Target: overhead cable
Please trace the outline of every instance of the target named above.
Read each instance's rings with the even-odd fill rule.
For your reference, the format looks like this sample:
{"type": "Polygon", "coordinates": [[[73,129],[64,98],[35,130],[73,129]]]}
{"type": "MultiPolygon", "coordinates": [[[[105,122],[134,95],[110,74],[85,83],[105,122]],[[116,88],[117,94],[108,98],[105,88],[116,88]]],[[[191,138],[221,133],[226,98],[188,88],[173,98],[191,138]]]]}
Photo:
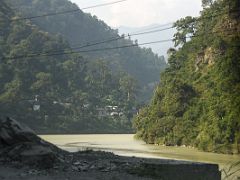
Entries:
{"type": "Polygon", "coordinates": [[[95,8],[100,7],[107,6],[123,2],[127,1],[129,0],[117,0],[119,1],[115,1],[107,3],[100,4],[87,7],[81,8],[81,9],[79,8],[65,11],[57,12],[49,13],[35,16],[25,17],[13,19],[10,21],[14,21],[29,20],[39,18],[51,16],[53,16],[65,14],[73,13],[83,10],[95,8]]]}

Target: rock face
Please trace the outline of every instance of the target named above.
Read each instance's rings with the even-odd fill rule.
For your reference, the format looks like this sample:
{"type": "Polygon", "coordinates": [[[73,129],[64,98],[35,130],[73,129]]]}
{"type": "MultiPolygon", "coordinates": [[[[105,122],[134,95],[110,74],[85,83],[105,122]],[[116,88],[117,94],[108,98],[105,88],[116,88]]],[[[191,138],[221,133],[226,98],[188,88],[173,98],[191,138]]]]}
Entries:
{"type": "Polygon", "coordinates": [[[8,118],[5,120],[0,120],[0,135],[1,145],[4,146],[11,146],[19,143],[20,142],[34,142],[40,139],[36,136],[35,136],[33,131],[27,127],[23,125],[22,125],[15,120],[13,119],[8,118]]]}
{"type": "Polygon", "coordinates": [[[47,168],[52,167],[55,162],[60,158],[62,150],[59,149],[55,146],[43,140],[39,137],[29,128],[19,123],[15,120],[7,117],[5,121],[0,119],[0,156],[10,159],[10,160],[19,161],[25,164],[36,166],[43,168],[47,168]]]}

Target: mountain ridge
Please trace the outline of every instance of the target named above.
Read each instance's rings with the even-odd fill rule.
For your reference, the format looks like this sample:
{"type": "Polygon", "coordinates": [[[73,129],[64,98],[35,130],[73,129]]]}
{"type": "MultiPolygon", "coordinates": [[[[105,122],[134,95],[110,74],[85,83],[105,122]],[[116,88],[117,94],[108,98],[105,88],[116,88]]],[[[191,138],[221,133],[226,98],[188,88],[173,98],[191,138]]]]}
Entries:
{"type": "Polygon", "coordinates": [[[137,88],[135,79],[126,72],[122,72],[118,74],[112,71],[105,61],[97,59],[89,61],[78,53],[74,53],[64,54],[60,56],[53,55],[49,56],[26,56],[35,52],[44,51],[70,51],[71,49],[68,42],[61,36],[57,34],[55,35],[44,31],[34,24],[27,20],[17,21],[10,21],[17,16],[4,1],[0,1],[0,30],[0,40],[2,45],[0,47],[0,117],[4,116],[16,118],[23,123],[27,124],[38,133],[101,133],[132,132],[131,119],[136,110],[132,109],[137,106],[136,97],[137,88]],[[23,58],[15,58],[19,56],[23,58]]]}
{"type": "MultiPolygon", "coordinates": [[[[160,72],[167,66],[163,58],[153,53],[151,49],[148,48],[132,47],[131,48],[115,49],[102,52],[92,52],[80,53],[86,58],[90,60],[95,59],[101,59],[107,62],[112,69],[117,72],[125,71],[135,78],[138,81],[141,93],[140,98],[144,97],[141,101],[148,101],[153,89],[149,84],[156,83],[159,81],[160,72]]],[[[90,44],[88,42],[97,42],[114,38],[120,38],[118,31],[111,28],[106,24],[95,16],[92,16],[79,10],[79,12],[61,15],[31,19],[31,22],[43,30],[53,34],[61,34],[69,43],[72,48],[75,44],[82,45],[90,44]]],[[[77,9],[77,5],[66,0],[47,0],[43,2],[39,0],[25,0],[21,1],[11,0],[9,2],[14,9],[18,8],[19,16],[24,17],[36,16],[51,12],[60,12],[72,9],[77,9]]],[[[119,40],[106,43],[102,43],[91,47],[86,47],[82,50],[88,50],[102,48],[109,48],[129,45],[133,45],[136,43],[128,39],[120,39],[119,40]]]]}

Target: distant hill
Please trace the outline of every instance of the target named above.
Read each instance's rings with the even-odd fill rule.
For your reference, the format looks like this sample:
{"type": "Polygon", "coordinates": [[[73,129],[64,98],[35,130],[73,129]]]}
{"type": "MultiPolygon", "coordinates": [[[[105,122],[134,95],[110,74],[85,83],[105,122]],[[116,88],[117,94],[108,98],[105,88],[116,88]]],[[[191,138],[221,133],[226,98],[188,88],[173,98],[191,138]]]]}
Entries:
{"type": "Polygon", "coordinates": [[[31,22],[27,20],[15,21],[10,21],[16,17],[15,12],[5,3],[9,2],[6,0],[0,1],[0,96],[0,118],[6,116],[15,118],[31,127],[38,133],[127,133],[132,132],[132,128],[131,119],[136,112],[138,87],[135,79],[126,72],[116,73],[109,67],[106,61],[99,59],[92,59],[92,61],[83,57],[78,53],[71,54],[69,43],[60,35],[55,35],[42,30],[31,22]],[[65,50],[66,54],[59,55],[35,53],[38,52],[56,52],[65,50]]]}
{"type": "MultiPolygon", "coordinates": [[[[86,59],[91,60],[102,59],[117,73],[126,72],[135,78],[139,86],[139,92],[138,101],[145,101],[149,100],[154,86],[159,80],[160,73],[165,69],[166,65],[164,58],[153,53],[151,49],[136,47],[124,48],[105,51],[89,52],[81,53],[86,59]]],[[[69,43],[71,47],[81,46],[93,42],[97,42],[114,38],[120,37],[117,30],[113,30],[106,24],[95,16],[92,16],[81,11],[77,11],[77,12],[53,16],[31,19],[30,21],[41,29],[52,34],[59,34],[65,38],[69,43]]],[[[74,4],[67,0],[14,0],[9,0],[8,2],[13,9],[17,10],[18,16],[23,17],[36,16],[48,13],[65,11],[78,8],[76,4],[74,4]]],[[[101,48],[110,48],[115,47],[132,45],[136,42],[126,39],[120,39],[115,41],[90,47],[83,48],[82,50],[89,50],[101,48]]]]}
{"type": "MultiPolygon", "coordinates": [[[[174,29],[169,29],[169,30],[157,32],[155,33],[147,34],[139,36],[135,36],[132,38],[133,40],[137,39],[139,43],[143,43],[152,41],[163,40],[172,39],[174,34],[177,31],[174,29]]],[[[152,25],[141,27],[129,27],[121,26],[118,28],[119,32],[119,34],[125,34],[139,32],[143,32],[152,31],[165,28],[171,26],[165,26],[163,27],[159,24],[152,24],[152,25]]],[[[167,55],[167,50],[172,47],[174,46],[173,42],[164,42],[166,43],[154,44],[144,45],[144,47],[150,48],[152,49],[154,53],[156,53],[160,56],[164,55],[166,59],[167,55]]]]}

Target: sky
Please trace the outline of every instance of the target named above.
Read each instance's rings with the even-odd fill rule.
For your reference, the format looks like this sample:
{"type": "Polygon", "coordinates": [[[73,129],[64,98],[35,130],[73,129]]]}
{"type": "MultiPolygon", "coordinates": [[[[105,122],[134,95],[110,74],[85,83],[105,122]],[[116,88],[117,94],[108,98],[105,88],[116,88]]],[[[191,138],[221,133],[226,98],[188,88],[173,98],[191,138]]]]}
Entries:
{"type": "MultiPolygon", "coordinates": [[[[142,27],[147,26],[153,24],[165,24],[171,22],[173,22],[182,17],[188,16],[189,15],[194,16],[198,16],[202,8],[201,5],[201,0],[130,0],[123,2],[108,6],[84,10],[84,12],[87,12],[97,16],[100,19],[106,22],[110,27],[116,28],[121,26],[134,27],[142,27]]],[[[117,0],[70,0],[77,4],[81,8],[82,8],[98,4],[112,2],[117,0]]]]}

